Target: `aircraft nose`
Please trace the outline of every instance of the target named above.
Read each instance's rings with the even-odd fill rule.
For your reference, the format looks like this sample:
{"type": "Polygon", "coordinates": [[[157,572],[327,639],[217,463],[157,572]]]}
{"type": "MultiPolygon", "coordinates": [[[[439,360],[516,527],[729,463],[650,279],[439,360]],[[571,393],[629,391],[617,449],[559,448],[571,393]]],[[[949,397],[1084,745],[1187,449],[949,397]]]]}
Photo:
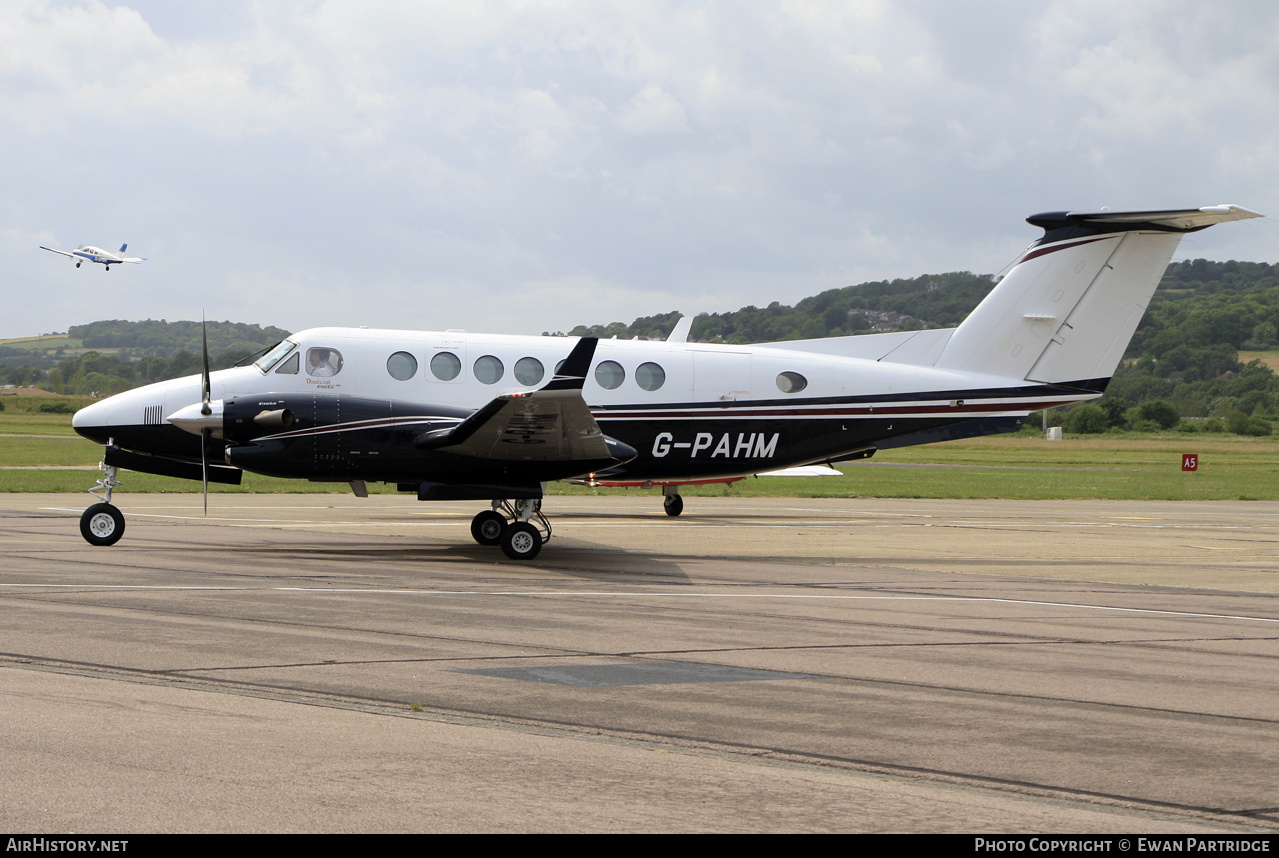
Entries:
{"type": "Polygon", "coordinates": [[[113,423],[113,407],[108,399],[88,405],[78,410],[72,417],[72,426],[77,433],[96,442],[106,444],[110,436],[113,423]]]}

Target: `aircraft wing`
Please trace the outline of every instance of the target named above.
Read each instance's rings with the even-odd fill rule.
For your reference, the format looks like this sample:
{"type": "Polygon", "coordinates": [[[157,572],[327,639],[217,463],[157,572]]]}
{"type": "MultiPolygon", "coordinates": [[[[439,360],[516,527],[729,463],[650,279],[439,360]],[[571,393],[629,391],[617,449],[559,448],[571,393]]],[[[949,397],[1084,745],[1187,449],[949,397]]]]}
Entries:
{"type": "Polygon", "coordinates": [[[42,249],[62,255],[71,258],[79,258],[73,253],[48,247],[44,246],[40,246],[40,249],[42,249]]]}
{"type": "Polygon", "coordinates": [[[604,435],[580,393],[598,341],[588,337],[580,340],[550,383],[538,390],[500,395],[455,426],[426,433],[415,440],[415,448],[425,451],[438,451],[492,461],[525,462],[570,462],[633,458],[635,451],[604,435]]]}
{"type": "Polygon", "coordinates": [[[118,261],[126,263],[140,263],[148,260],[145,258],[138,258],[123,258],[118,261]]]}

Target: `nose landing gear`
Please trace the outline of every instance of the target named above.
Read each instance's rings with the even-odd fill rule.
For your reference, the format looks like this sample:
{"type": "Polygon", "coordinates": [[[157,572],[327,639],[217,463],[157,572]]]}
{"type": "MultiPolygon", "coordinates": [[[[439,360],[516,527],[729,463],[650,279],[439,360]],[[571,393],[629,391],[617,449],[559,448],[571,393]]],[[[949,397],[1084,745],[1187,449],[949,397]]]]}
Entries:
{"type": "MultiPolygon", "coordinates": [[[[80,530],[83,537],[89,544],[96,546],[109,546],[119,541],[125,531],[125,522],[123,514],[110,502],[114,488],[121,483],[116,479],[117,467],[102,463],[104,474],[95,487],[88,492],[102,501],[91,506],[81,515],[80,530]]],[[[114,446],[112,438],[107,446],[114,446]]]]}

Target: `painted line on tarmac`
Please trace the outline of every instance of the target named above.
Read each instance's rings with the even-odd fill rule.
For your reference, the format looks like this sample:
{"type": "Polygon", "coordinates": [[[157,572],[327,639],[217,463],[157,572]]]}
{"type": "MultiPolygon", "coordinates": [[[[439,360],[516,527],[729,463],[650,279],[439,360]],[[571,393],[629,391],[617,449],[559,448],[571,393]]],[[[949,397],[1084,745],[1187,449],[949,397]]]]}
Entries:
{"type": "Polygon", "coordinates": [[[715,593],[594,591],[499,591],[289,587],[182,586],[178,585],[29,584],[28,584],[0,583],[0,588],[104,590],[156,590],[289,592],[352,595],[478,596],[519,597],[567,597],[717,599],[779,599],[802,600],[966,603],[1006,604],[1194,618],[1251,621],[1279,624],[1279,617],[1263,617],[1055,602],[981,597],[912,596],[885,596],[850,594],[795,594],[715,593]]]}
{"type": "Polygon", "coordinates": [[[880,596],[841,594],[780,594],[669,593],[590,591],[463,591],[441,590],[406,590],[400,589],[376,590],[325,588],[281,587],[272,589],[287,591],[352,594],[363,593],[430,595],[482,595],[505,596],[566,597],[691,598],[770,599],[925,602],[1009,604],[1042,607],[1050,607],[1198,618],[1240,620],[1279,623],[1279,618],[1232,615],[1054,602],[983,597],[905,596],[880,596]]]}

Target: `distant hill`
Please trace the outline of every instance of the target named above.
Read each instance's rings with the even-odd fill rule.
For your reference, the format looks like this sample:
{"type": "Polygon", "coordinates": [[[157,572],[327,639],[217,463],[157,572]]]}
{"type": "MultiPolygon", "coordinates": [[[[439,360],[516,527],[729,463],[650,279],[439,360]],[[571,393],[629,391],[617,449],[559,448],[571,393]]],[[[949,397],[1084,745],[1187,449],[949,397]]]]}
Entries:
{"type": "MultiPolygon", "coordinates": [[[[72,327],[63,335],[0,341],[0,384],[41,387],[60,393],[84,395],[113,393],[142,384],[188,374],[199,370],[201,349],[201,321],[142,321],[106,320],[72,327]]],[[[207,329],[212,368],[223,368],[264,349],[287,336],[289,332],[279,328],[242,323],[208,321],[207,329]]]]}
{"type": "MultiPolygon", "coordinates": [[[[1184,418],[1219,418],[1182,425],[1215,431],[1219,425],[1262,435],[1269,429],[1260,418],[1279,414],[1279,376],[1261,361],[1240,362],[1240,350],[1262,353],[1279,350],[1279,265],[1198,259],[1170,264],[1102,404],[1106,413],[1089,424],[1088,432],[1152,422],[1137,407],[1152,402],[1167,402],[1184,418]]],[[[700,314],[693,321],[689,339],[702,342],[751,343],[870,333],[874,331],[950,327],[959,323],[995,285],[993,276],[954,272],[907,279],[866,283],[826,291],[788,306],[775,302],[762,309],[751,305],[732,312],[700,314]]],[[[679,319],[678,311],[605,325],[577,326],[569,334],[664,339],[679,319]]]]}
{"type": "MultiPolygon", "coordinates": [[[[694,320],[689,338],[694,341],[740,344],[847,335],[877,331],[948,327],[958,324],[995,285],[994,277],[964,271],[913,278],[871,282],[829,290],[797,302],[793,307],[774,302],[763,308],[751,306],[724,313],[699,314],[694,320]]],[[[567,333],[574,336],[665,338],[681,316],[678,311],[640,318],[629,325],[618,322],[607,325],[580,325],[567,333]]]]}
{"type": "MultiPolygon", "coordinates": [[[[106,320],[70,327],[65,334],[49,334],[0,341],[0,366],[25,366],[48,370],[67,357],[91,351],[114,355],[126,361],[159,358],[167,361],[184,351],[199,353],[201,349],[201,322],[153,320],[138,321],[106,320]]],[[[245,323],[208,321],[207,325],[210,354],[243,356],[272,345],[290,333],[280,328],[245,323]]]]}
{"type": "MultiPolygon", "coordinates": [[[[887,281],[878,281],[828,290],[789,306],[774,302],[763,309],[751,306],[723,313],[704,313],[695,317],[689,339],[701,342],[751,343],[827,337],[890,330],[950,327],[957,325],[996,284],[993,275],[953,272],[887,281]]],[[[1190,337],[1198,345],[1210,345],[1209,339],[1243,348],[1262,350],[1279,346],[1267,328],[1253,330],[1261,323],[1279,324],[1279,267],[1268,263],[1218,262],[1200,259],[1170,264],[1128,355],[1139,358],[1145,344],[1181,321],[1211,310],[1212,324],[1190,337]]],[[[632,324],[580,325],[567,332],[571,335],[665,338],[681,316],[676,312],[637,318],[632,324]]]]}
{"type": "MultiPolygon", "coordinates": [[[[201,349],[202,323],[198,321],[181,321],[149,320],[136,322],[110,320],[69,327],[68,336],[81,341],[83,348],[98,350],[119,350],[130,357],[157,357],[169,359],[184,350],[199,353],[201,349]]],[[[210,321],[206,323],[210,354],[251,353],[274,344],[288,335],[289,331],[274,327],[243,323],[210,321]]]]}
{"type": "MultiPolygon", "coordinates": [[[[1171,264],[1103,401],[1105,417],[1091,421],[1091,427],[1123,426],[1149,419],[1135,414],[1138,406],[1165,400],[1182,417],[1209,418],[1261,432],[1265,417],[1279,414],[1279,376],[1260,361],[1240,362],[1239,352],[1266,353],[1279,350],[1279,265],[1199,259],[1171,264]]],[[[689,338],[694,341],[739,344],[955,326],[996,284],[993,275],[952,272],[830,289],[789,306],[779,303],[695,316],[689,338]]],[[[37,385],[56,392],[105,394],[199,370],[200,322],[109,320],[71,327],[65,335],[22,338],[0,342],[0,384],[37,385]]],[[[287,330],[233,322],[208,322],[209,346],[215,368],[229,365],[284,338],[287,330]]],[[[605,325],[578,325],[568,334],[665,339],[681,316],[673,311],[605,325]]],[[[1143,415],[1171,413],[1148,408],[1143,415]]]]}

